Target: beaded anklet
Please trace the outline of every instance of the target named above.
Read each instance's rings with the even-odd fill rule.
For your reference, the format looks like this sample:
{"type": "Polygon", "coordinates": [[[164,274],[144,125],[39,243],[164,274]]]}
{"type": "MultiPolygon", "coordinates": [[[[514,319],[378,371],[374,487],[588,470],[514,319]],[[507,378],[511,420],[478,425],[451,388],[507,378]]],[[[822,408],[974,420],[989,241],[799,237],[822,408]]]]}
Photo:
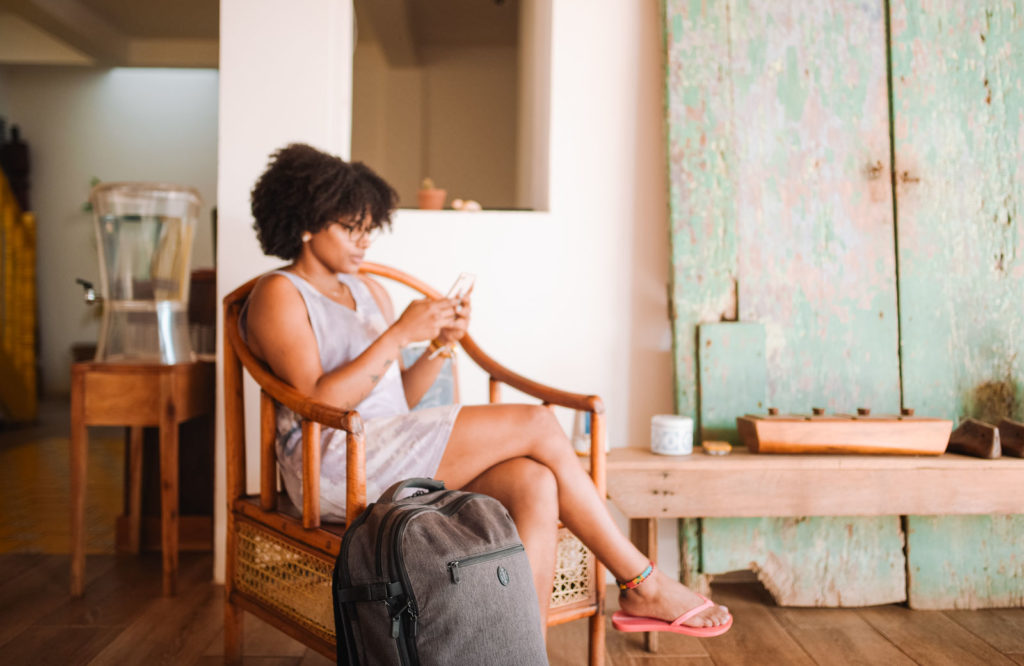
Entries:
{"type": "Polygon", "coordinates": [[[624,591],[638,587],[642,583],[652,575],[654,571],[654,565],[653,561],[650,561],[647,567],[637,576],[631,580],[626,582],[622,582],[615,580],[619,588],[624,591]]]}

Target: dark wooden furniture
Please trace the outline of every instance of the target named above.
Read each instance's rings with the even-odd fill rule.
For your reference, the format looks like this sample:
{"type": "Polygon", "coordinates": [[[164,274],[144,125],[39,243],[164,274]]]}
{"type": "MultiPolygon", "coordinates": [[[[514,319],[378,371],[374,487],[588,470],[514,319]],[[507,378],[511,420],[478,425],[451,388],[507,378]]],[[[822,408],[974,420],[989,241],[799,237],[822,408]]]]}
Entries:
{"type": "MultiPolygon", "coordinates": [[[[233,663],[241,660],[243,611],[249,612],[329,657],[336,655],[330,581],[345,525],[321,523],[319,508],[320,431],[323,426],[347,432],[347,520],[354,520],[367,505],[363,424],[357,411],[344,411],[311,400],[274,376],[266,365],[253,356],[238,331],[239,312],[255,283],[255,278],[224,298],[224,383],[228,517],[226,557],[225,660],[233,663]],[[278,488],[275,442],[275,401],[293,410],[303,421],[303,507],[294,507],[278,488]],[[243,367],[260,387],[259,494],[246,493],[246,451],[243,388],[243,367]]],[[[563,528],[556,570],[555,592],[548,616],[549,625],[589,617],[590,664],[601,665],[604,658],[604,568],[563,528]],[[583,572],[585,586],[575,577],[583,572]]],[[[600,398],[556,390],[514,373],[487,356],[468,335],[460,343],[466,354],[489,375],[490,402],[498,402],[502,383],[545,402],[591,413],[591,476],[601,495],[605,493],[605,428],[603,403],[600,398]]],[[[402,283],[432,298],[442,294],[414,277],[388,267],[366,263],[361,271],[402,283]]]]}
{"type": "Polygon", "coordinates": [[[178,508],[178,427],[182,422],[212,412],[214,404],[214,364],[208,360],[173,365],[81,362],[72,364],[71,401],[71,529],[72,533],[71,594],[79,597],[83,591],[85,552],[84,520],[88,438],[87,426],[128,426],[130,430],[128,461],[129,513],[131,550],[138,551],[141,519],[143,426],[159,426],[161,489],[161,518],[163,565],[163,593],[173,596],[176,587],[179,525],[178,508]]]}

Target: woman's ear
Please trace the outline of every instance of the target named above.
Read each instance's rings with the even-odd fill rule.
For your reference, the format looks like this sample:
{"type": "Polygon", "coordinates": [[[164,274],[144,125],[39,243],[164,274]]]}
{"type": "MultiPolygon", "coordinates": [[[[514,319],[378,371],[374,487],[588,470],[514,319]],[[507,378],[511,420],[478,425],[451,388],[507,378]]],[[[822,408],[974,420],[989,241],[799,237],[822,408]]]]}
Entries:
{"type": "Polygon", "coordinates": [[[308,231],[306,231],[302,233],[301,239],[303,243],[308,243],[312,238],[312,233],[308,231]]]}

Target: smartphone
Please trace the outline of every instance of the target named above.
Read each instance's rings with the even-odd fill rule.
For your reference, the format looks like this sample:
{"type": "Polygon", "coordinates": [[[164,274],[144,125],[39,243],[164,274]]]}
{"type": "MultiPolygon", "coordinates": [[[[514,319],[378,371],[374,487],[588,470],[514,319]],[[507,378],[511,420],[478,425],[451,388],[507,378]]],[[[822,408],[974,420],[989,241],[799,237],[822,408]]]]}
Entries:
{"type": "MultiPolygon", "coordinates": [[[[475,275],[470,273],[462,272],[447,293],[446,298],[460,301],[470,290],[475,282],[475,275]]],[[[428,356],[428,360],[432,360],[441,352],[443,348],[438,348],[428,356]]],[[[461,304],[456,304],[456,313],[461,309],[461,304]]]]}
{"type": "Polygon", "coordinates": [[[470,273],[462,272],[458,277],[448,292],[446,298],[450,299],[461,300],[471,289],[475,281],[475,275],[470,273]]]}

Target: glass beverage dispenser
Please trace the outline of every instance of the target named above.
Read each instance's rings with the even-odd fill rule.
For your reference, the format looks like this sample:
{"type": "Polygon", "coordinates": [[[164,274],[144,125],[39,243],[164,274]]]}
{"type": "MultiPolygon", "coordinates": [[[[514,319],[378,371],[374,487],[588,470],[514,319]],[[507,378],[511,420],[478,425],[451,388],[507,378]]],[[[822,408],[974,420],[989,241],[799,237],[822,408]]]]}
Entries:
{"type": "Polygon", "coordinates": [[[198,193],[192,188],[156,183],[110,183],[96,186],[91,193],[99,257],[101,295],[103,300],[103,314],[96,356],[96,361],[174,364],[195,360],[190,343],[187,315],[190,279],[190,254],[201,202],[198,193]]]}

